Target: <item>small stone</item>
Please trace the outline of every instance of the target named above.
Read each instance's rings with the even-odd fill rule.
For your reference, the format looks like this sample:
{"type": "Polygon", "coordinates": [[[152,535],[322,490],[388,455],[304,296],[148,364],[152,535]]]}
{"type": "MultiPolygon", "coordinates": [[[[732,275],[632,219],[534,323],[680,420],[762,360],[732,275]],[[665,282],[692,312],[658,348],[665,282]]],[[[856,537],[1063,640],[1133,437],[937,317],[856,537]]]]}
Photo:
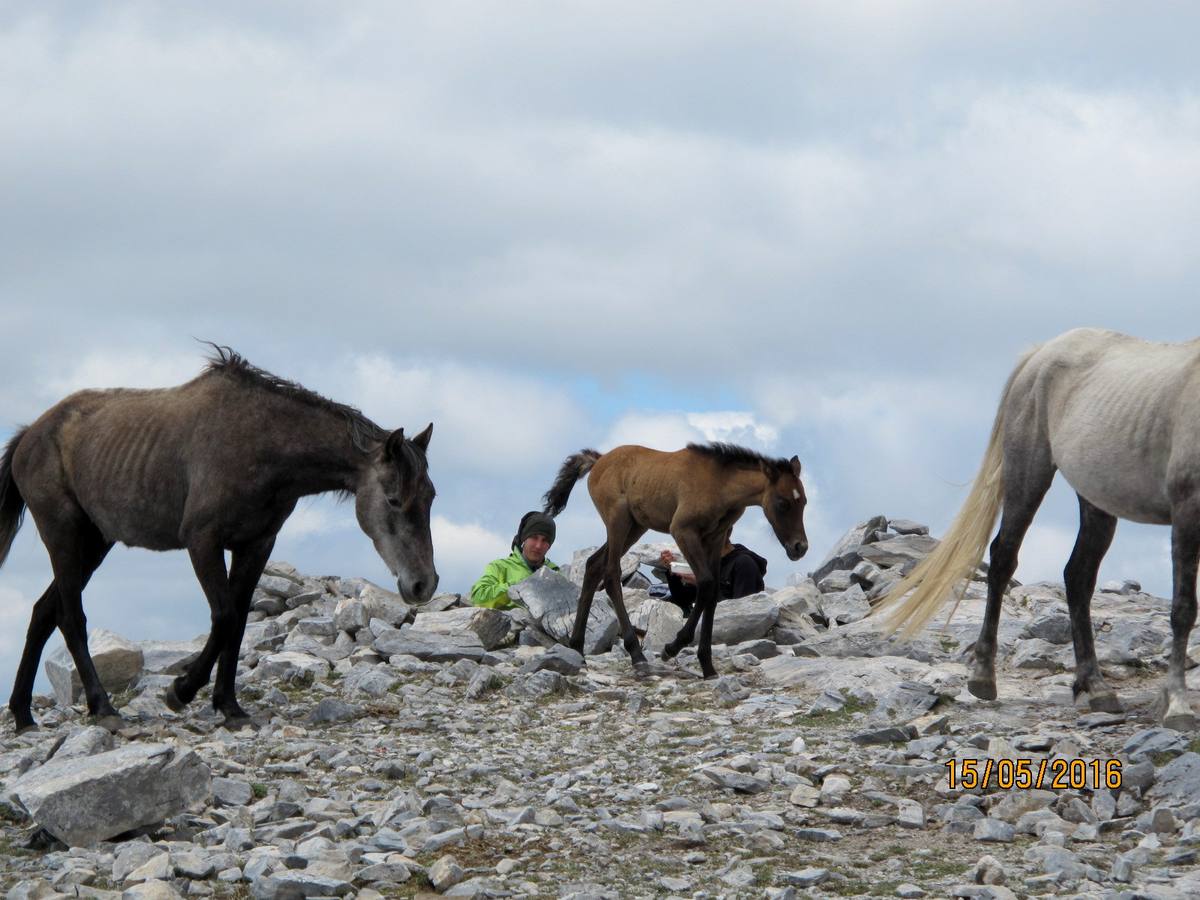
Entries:
{"type": "Polygon", "coordinates": [[[1011,843],[1015,837],[1015,830],[1013,825],[994,818],[987,817],[979,820],[975,823],[973,835],[976,841],[989,842],[1011,843]]]}
{"type": "Polygon", "coordinates": [[[820,792],[820,800],[822,805],[838,805],[851,787],[849,779],[841,775],[831,774],[824,779],[820,792]]]}
{"type": "Polygon", "coordinates": [[[976,864],[972,872],[972,880],[977,884],[986,884],[990,885],[1003,884],[1006,880],[1006,873],[1002,864],[992,855],[984,855],[976,864]]]}
{"type": "Polygon", "coordinates": [[[816,867],[810,867],[802,870],[782,873],[779,877],[786,884],[804,888],[813,887],[822,883],[831,876],[827,869],[816,867]]]}
{"type": "Polygon", "coordinates": [[[464,872],[453,855],[447,855],[438,859],[433,865],[429,867],[428,874],[429,881],[436,890],[443,893],[463,880],[464,872]]]}
{"type": "Polygon", "coordinates": [[[842,833],[833,829],[805,828],[798,828],[795,833],[795,837],[804,840],[816,842],[832,842],[842,840],[842,833]]]}

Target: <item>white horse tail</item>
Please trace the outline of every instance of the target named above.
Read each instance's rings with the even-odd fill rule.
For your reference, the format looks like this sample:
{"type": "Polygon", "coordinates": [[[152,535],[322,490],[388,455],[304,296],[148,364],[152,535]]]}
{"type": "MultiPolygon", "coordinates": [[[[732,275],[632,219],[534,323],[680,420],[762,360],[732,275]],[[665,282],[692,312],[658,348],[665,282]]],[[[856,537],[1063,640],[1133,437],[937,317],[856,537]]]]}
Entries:
{"type": "MultiPolygon", "coordinates": [[[[1004,487],[1003,458],[1004,411],[1015,379],[1037,348],[1025,353],[1011,374],[1003,391],[983,460],[968,497],[942,540],[935,549],[891,590],[871,614],[886,614],[885,628],[890,633],[902,628],[901,637],[910,638],[933,617],[948,595],[978,568],[1002,507],[1004,487]]],[[[947,621],[952,617],[965,591],[965,587],[957,593],[947,621]]]]}

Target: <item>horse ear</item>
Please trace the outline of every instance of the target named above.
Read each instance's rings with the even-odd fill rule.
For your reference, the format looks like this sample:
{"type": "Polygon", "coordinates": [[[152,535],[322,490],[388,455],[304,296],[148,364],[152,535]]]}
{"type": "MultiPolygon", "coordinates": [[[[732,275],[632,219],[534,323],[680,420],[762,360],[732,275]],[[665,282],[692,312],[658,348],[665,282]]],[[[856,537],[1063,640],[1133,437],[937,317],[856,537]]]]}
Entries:
{"type": "Polygon", "coordinates": [[[399,428],[389,434],[385,441],[384,448],[384,453],[386,457],[392,460],[397,460],[401,459],[402,447],[405,439],[403,428],[399,428]]]}
{"type": "Polygon", "coordinates": [[[790,460],[793,474],[797,479],[800,478],[801,472],[801,463],[797,456],[794,455],[790,460]]]}
{"type": "Polygon", "coordinates": [[[422,450],[422,452],[426,452],[431,438],[433,427],[432,421],[422,432],[412,439],[412,442],[422,450]]]}

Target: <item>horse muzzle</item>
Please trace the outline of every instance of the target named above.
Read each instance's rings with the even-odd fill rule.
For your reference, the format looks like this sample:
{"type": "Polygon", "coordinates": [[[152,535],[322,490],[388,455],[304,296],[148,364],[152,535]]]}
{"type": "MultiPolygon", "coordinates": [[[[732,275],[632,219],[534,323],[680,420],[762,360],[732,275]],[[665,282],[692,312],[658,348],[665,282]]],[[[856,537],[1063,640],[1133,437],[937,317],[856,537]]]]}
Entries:
{"type": "Polygon", "coordinates": [[[796,561],[802,558],[806,553],[808,549],[808,542],[802,540],[789,545],[786,549],[787,556],[792,561],[796,561]]]}

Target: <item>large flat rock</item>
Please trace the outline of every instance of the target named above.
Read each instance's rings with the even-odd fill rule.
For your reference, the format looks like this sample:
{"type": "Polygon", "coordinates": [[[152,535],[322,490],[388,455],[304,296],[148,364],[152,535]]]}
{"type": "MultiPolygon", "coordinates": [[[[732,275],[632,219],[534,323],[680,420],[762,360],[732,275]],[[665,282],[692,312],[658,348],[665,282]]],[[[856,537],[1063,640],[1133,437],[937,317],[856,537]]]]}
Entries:
{"type": "Polygon", "coordinates": [[[88,846],[130,830],[161,821],[205,800],[210,795],[211,776],[209,768],[194,751],[167,744],[137,744],[83,758],[54,759],[10,783],[5,792],[16,799],[39,825],[69,846],[88,846]]]}
{"type": "MultiPolygon", "coordinates": [[[[562,643],[568,643],[574,623],[579,595],[579,586],[560,574],[543,566],[538,571],[509,589],[509,595],[526,607],[541,630],[562,643]]],[[[606,652],[614,643],[618,630],[616,618],[605,596],[597,594],[591,606],[585,635],[584,652],[589,655],[606,652]]]]}
{"type": "Polygon", "coordinates": [[[771,684],[783,687],[801,687],[816,693],[835,691],[873,701],[884,696],[901,682],[912,682],[927,686],[940,696],[956,697],[965,686],[967,673],[966,667],[957,663],[931,665],[904,657],[892,656],[839,658],[835,657],[821,657],[815,658],[779,656],[761,661],[759,669],[771,684]]]}
{"type": "MultiPolygon", "coordinates": [[[[102,685],[110,693],[122,690],[135,682],[142,672],[144,663],[143,651],[136,643],[105,629],[98,628],[91,631],[88,638],[88,648],[102,685]]],[[[66,647],[61,647],[46,659],[45,670],[59,705],[71,706],[82,694],[82,684],[73,659],[66,647]]]]}

